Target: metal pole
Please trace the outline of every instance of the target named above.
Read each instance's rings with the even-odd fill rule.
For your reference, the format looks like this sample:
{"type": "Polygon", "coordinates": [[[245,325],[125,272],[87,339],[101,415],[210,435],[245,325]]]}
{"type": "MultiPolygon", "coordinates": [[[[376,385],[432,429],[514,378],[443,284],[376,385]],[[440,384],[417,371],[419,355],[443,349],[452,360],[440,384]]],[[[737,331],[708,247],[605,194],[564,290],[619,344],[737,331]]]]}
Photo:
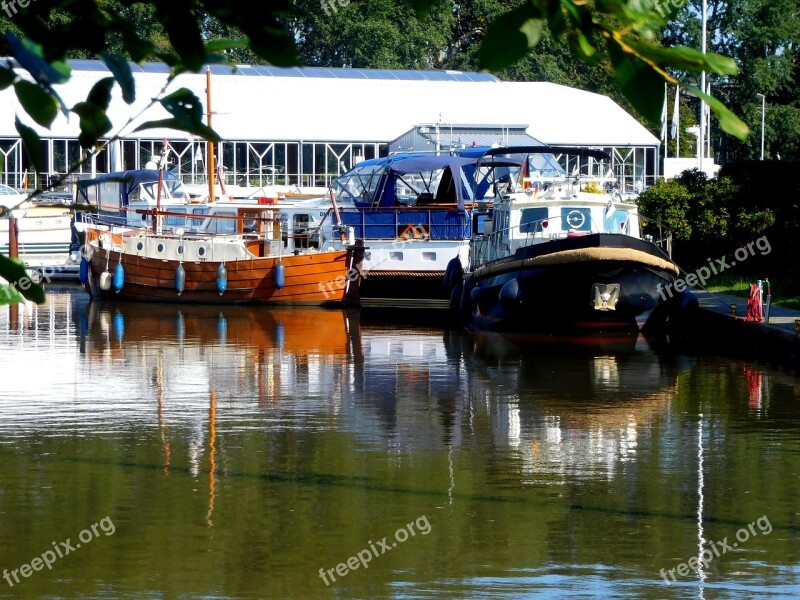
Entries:
{"type": "MultiPolygon", "coordinates": [[[[699,170],[703,171],[703,156],[705,152],[705,131],[706,127],[705,110],[705,101],[701,99],[700,112],[700,129],[698,143],[698,166],[699,170]]],[[[702,5],[702,53],[706,55],[707,37],[707,0],[703,0],[702,5]]],[[[700,88],[705,94],[706,88],[706,74],[704,69],[701,74],[701,84],[700,88]]]]}
{"type": "MultiPolygon", "coordinates": [[[[13,259],[18,257],[18,241],[17,220],[14,216],[10,217],[8,222],[9,240],[9,258],[13,259]]],[[[12,302],[9,307],[9,331],[15,331],[18,327],[19,308],[17,304],[12,302]]]]}
{"type": "Polygon", "coordinates": [[[764,159],[764,150],[765,128],[765,95],[761,93],[762,101],[762,111],[761,134],[761,161],[765,160],[764,159]]]}

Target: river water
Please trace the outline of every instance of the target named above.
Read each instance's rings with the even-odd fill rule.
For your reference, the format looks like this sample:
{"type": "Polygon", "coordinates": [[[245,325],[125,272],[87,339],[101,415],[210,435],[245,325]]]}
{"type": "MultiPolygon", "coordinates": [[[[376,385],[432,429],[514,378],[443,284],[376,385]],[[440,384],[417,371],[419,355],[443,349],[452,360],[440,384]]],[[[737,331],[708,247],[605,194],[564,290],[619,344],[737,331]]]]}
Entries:
{"type": "Polygon", "coordinates": [[[51,288],[46,305],[0,310],[0,598],[462,598],[585,597],[684,598],[797,597],[800,593],[800,380],[765,366],[711,356],[683,356],[634,336],[562,339],[469,334],[445,326],[440,315],[413,323],[394,315],[309,309],[264,309],[89,303],[81,289],[51,288]]]}

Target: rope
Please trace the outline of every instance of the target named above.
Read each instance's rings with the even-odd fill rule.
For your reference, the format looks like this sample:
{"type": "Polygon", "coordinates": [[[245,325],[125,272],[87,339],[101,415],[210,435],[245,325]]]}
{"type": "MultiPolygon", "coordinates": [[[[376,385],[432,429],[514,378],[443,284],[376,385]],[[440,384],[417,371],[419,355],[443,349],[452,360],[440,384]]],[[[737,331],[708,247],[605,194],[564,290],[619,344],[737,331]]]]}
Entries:
{"type": "Polygon", "coordinates": [[[441,277],[444,275],[444,271],[427,271],[423,272],[413,271],[372,271],[368,270],[364,273],[365,277],[378,276],[400,276],[423,277],[441,277]]]}

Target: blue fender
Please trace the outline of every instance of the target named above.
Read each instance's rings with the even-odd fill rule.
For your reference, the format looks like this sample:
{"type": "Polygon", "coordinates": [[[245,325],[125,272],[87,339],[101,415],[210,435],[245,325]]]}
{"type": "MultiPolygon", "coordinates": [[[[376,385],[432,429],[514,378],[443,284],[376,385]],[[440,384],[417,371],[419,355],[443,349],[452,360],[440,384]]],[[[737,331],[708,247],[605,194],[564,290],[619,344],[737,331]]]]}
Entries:
{"type": "Polygon", "coordinates": [[[79,268],[79,280],[81,284],[85,284],[88,280],[89,276],[89,264],[88,260],[82,256],[79,268]]]}
{"type": "Polygon", "coordinates": [[[115,268],[113,275],[112,286],[114,290],[118,293],[123,287],[124,283],[124,269],[120,261],[115,268]]]}
{"type": "Polygon", "coordinates": [[[227,271],[223,263],[221,263],[217,271],[217,289],[220,295],[223,295],[227,288],[227,271]]]}
{"type": "Polygon", "coordinates": [[[285,267],[283,263],[279,260],[275,268],[275,280],[276,288],[279,290],[283,289],[285,282],[285,267]]]}
{"type": "Polygon", "coordinates": [[[511,305],[519,303],[522,297],[522,291],[520,288],[518,279],[514,278],[505,283],[499,291],[499,301],[505,305],[511,305]]]}
{"type": "Polygon", "coordinates": [[[181,263],[179,264],[176,270],[175,277],[175,287],[179,297],[185,289],[185,270],[181,263]]]}
{"type": "Polygon", "coordinates": [[[463,268],[459,258],[455,257],[449,261],[445,271],[443,282],[443,289],[452,289],[462,283],[463,273],[463,268]]]}

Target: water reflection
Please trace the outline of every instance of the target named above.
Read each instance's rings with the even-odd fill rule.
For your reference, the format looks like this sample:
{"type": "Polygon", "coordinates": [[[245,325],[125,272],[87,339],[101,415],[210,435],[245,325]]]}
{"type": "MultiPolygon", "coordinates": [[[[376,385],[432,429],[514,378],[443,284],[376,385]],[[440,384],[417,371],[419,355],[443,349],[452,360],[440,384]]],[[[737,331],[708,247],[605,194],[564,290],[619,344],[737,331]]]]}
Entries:
{"type": "Polygon", "coordinates": [[[586,593],[597,596],[679,597],[769,590],[778,596],[797,585],[800,554],[797,457],[800,453],[800,389],[793,378],[755,364],[673,355],[637,336],[562,339],[468,334],[437,324],[345,311],[88,303],[81,292],[53,290],[45,307],[23,306],[14,320],[0,309],[0,516],[0,569],[16,565],[107,514],[113,517],[119,533],[57,573],[40,574],[12,592],[21,596],[80,595],[107,597],[307,597],[458,596],[586,593]],[[328,588],[315,575],[420,515],[428,515],[433,531],[328,588]],[[658,572],[698,554],[705,539],[719,540],[766,513],[775,533],[749,541],[748,547],[669,587],[658,572]]]}
{"type": "MultiPolygon", "coordinates": [[[[165,429],[193,422],[188,446],[193,475],[199,473],[203,448],[211,455],[213,423],[208,415],[217,415],[215,395],[220,394],[218,418],[241,430],[267,422],[271,428],[296,427],[330,429],[329,418],[367,444],[396,452],[457,447],[479,441],[514,453],[526,484],[559,477],[563,483],[576,478],[611,477],[635,459],[640,435],[650,436],[649,428],[658,417],[668,413],[679,373],[692,366],[689,359],[667,359],[655,354],[645,339],[634,336],[571,339],[563,341],[484,334],[472,336],[453,330],[402,327],[362,318],[358,312],[197,306],[79,303],[70,306],[84,371],[111,374],[117,394],[103,400],[113,405],[106,428],[127,427],[138,419],[149,422],[147,397],[156,399],[159,428],[165,440],[165,469],[169,468],[170,445],[165,429]],[[137,390],[136,398],[123,399],[127,385],[137,390]]],[[[98,407],[97,398],[87,394],[85,411],[98,407]]],[[[35,427],[47,427],[47,421],[37,417],[35,427]]]]}

